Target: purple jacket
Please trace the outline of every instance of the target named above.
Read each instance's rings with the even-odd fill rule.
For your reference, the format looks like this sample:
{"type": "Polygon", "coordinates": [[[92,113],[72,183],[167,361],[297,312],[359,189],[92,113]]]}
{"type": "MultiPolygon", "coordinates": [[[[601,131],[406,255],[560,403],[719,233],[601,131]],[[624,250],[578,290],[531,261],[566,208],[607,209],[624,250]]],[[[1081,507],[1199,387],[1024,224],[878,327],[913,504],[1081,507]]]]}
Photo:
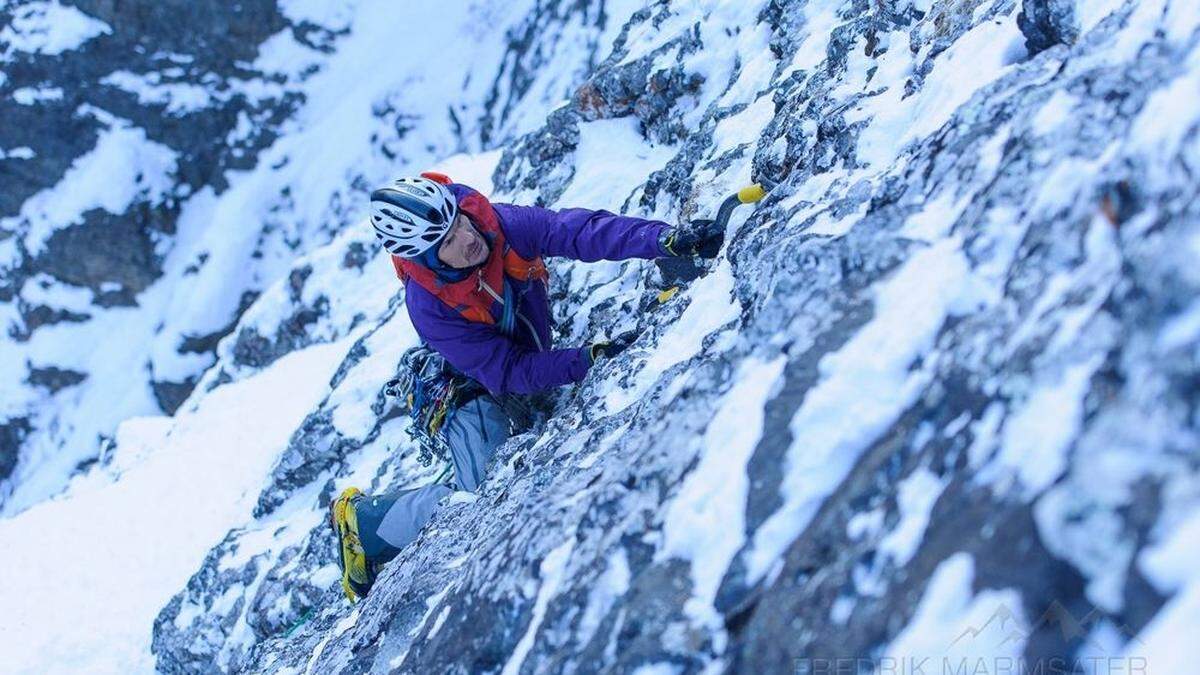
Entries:
{"type": "MultiPolygon", "coordinates": [[[[493,394],[536,392],[583,380],[591,365],[586,348],[551,349],[551,312],[545,284],[538,280],[525,282],[504,278],[516,299],[517,319],[512,336],[506,335],[495,325],[471,322],[414,281],[406,282],[406,305],[412,322],[420,337],[462,372],[484,385],[493,394]]],[[[587,262],[636,258],[651,259],[664,255],[657,241],[665,223],[576,208],[554,211],[540,207],[492,204],[509,246],[522,257],[558,256],[587,262]]],[[[452,183],[450,189],[460,200],[470,188],[452,183]]],[[[498,322],[503,307],[497,301],[490,310],[498,322]]]]}

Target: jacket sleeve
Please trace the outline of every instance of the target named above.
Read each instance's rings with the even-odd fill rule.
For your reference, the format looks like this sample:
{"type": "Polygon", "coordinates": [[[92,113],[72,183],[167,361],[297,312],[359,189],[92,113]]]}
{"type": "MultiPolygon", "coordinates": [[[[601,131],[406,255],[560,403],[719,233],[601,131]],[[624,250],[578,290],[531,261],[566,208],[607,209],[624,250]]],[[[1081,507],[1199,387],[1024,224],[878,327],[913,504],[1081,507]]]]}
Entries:
{"type": "Polygon", "coordinates": [[[430,296],[431,303],[418,296],[425,291],[410,284],[406,300],[413,325],[422,339],[447,359],[453,366],[480,383],[490,392],[497,395],[509,393],[529,394],[580,381],[586,376],[591,364],[585,348],[560,349],[538,352],[527,349],[513,342],[491,325],[469,322],[430,296]]]}
{"type": "Polygon", "coordinates": [[[663,222],[618,215],[605,211],[573,208],[556,211],[539,207],[495,204],[494,207],[504,224],[507,237],[517,252],[526,257],[559,256],[586,262],[602,260],[622,260],[634,258],[651,259],[665,255],[658,243],[660,232],[669,225],[663,222]]]}

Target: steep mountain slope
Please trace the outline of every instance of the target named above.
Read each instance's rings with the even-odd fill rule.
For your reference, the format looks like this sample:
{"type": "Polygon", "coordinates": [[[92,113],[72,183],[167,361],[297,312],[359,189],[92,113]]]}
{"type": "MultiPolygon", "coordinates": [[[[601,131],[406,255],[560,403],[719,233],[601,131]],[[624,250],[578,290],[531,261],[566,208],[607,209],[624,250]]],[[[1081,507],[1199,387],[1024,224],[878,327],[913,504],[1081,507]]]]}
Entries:
{"type": "MultiPolygon", "coordinates": [[[[396,49],[396,8],[380,2],[178,3],[32,2],[3,8],[1,113],[15,124],[4,130],[0,171],[6,178],[0,210],[0,313],[9,338],[0,344],[6,394],[0,414],[0,507],[13,514],[61,490],[72,476],[106,454],[117,423],[133,415],[174,413],[215,361],[215,349],[258,295],[288,272],[297,257],[327,243],[359,217],[362,190],[408,165],[421,167],[456,152],[485,150],[535,127],[549,108],[568,94],[596,60],[604,27],[623,9],[564,4],[475,2],[451,12],[437,3],[417,3],[405,9],[404,25],[420,26],[396,49]]],[[[327,310],[322,304],[295,314],[286,333],[245,338],[237,362],[259,366],[314,339],[305,330],[327,310]]]]}
{"type": "MultiPolygon", "coordinates": [[[[379,96],[342,83],[388,57],[383,4],[346,5],[312,89],[249,174],[215,195],[194,237],[219,237],[241,207],[289,185],[294,195],[341,195],[343,220],[310,219],[327,227],[270,268],[274,275],[220,340],[177,414],[124,421],[109,452],[62,495],[0,522],[1,566],[0,595],[17,620],[2,638],[18,669],[314,672],[817,672],[832,659],[946,658],[994,671],[1009,660],[1182,673],[1200,656],[1190,634],[1200,620],[1200,483],[1198,475],[1200,180],[1200,8],[1179,0],[807,0],[755,2],[535,3],[515,10],[477,2],[429,48],[468,33],[481,45],[451,66],[461,77],[395,78],[385,123],[363,113],[379,96]],[[356,607],[342,600],[325,506],[347,484],[375,492],[428,482],[441,468],[422,466],[381,386],[416,337],[402,308],[402,293],[359,218],[368,181],[463,150],[435,166],[503,201],[603,208],[679,222],[709,214],[727,193],[760,175],[781,183],[758,207],[743,207],[730,223],[728,244],[708,273],[660,306],[661,276],[648,263],[553,263],[557,343],[570,346],[636,326],[643,333],[632,349],[546,402],[547,420],[502,447],[478,495],[456,494],[356,607]],[[84,549],[51,577],[41,574],[44,550],[84,549]],[[88,630],[45,631],[66,610],[88,630]],[[393,126],[404,152],[384,153],[379,135],[393,126]],[[440,115],[444,100],[462,100],[471,114],[440,115]],[[483,57],[495,78],[478,85],[483,57]]],[[[306,231],[290,210],[267,222],[306,231]]],[[[228,304],[247,284],[212,288],[228,304]]]]}

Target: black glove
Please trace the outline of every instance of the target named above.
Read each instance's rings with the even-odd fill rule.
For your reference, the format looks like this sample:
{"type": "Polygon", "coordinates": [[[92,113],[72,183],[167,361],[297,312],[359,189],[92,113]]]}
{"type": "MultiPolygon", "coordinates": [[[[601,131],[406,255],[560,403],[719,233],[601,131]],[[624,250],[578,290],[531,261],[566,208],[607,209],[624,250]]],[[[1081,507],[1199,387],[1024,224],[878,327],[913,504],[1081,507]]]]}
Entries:
{"type": "Polygon", "coordinates": [[[594,343],[589,346],[588,351],[590,359],[593,364],[601,357],[611,358],[619,354],[624,351],[636,340],[640,333],[635,330],[632,330],[623,332],[607,341],[594,343]]]}
{"type": "Polygon", "coordinates": [[[718,226],[711,220],[694,220],[686,227],[674,227],[664,229],[660,235],[659,242],[661,248],[671,256],[682,257],[716,258],[725,238],[724,228],[718,226]]]}

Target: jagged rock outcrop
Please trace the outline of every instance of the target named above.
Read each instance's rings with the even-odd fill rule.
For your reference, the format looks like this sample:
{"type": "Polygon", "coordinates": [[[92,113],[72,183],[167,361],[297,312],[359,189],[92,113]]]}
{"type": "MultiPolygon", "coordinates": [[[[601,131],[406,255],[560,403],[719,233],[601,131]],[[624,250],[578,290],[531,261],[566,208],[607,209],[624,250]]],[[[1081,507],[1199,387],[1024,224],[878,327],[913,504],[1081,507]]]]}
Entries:
{"type": "MultiPolygon", "coordinates": [[[[54,356],[70,362],[73,356],[39,349],[33,336],[41,328],[65,323],[87,325],[105,309],[139,307],[138,296],[164,277],[165,253],[171,249],[183,201],[202,189],[226,190],[225,171],[253,168],[260,152],[277,138],[276,126],[294,112],[303,97],[278,74],[259,71],[252,64],[265,40],[290,26],[274,2],[257,0],[234,5],[198,2],[12,2],[0,9],[0,23],[9,31],[0,43],[0,115],[7,121],[0,138],[0,170],[6,188],[0,192],[0,243],[0,299],[19,310],[5,316],[6,334],[24,343],[40,364],[55,367],[54,356]],[[67,308],[54,305],[84,293],[67,308]]],[[[101,449],[94,439],[114,431],[59,417],[56,409],[33,396],[13,398],[31,428],[24,436],[26,471],[35,472],[48,456],[73,455],[77,460],[94,459],[101,449]]],[[[190,393],[200,372],[158,377],[146,367],[153,395],[129,412],[148,413],[147,405],[172,413],[190,393]]],[[[109,394],[122,385],[103,375],[88,384],[109,394]]],[[[0,500],[17,486],[1,485],[0,500]]]]}
{"type": "MultiPolygon", "coordinates": [[[[649,300],[661,283],[650,266],[627,262],[598,273],[583,265],[558,264],[555,285],[562,341],[636,325],[644,333],[627,358],[603,365],[577,388],[560,392],[548,422],[503,447],[478,497],[454,499],[387,569],[367,600],[352,610],[318,581],[333,576],[332,539],[322,522],[276,559],[294,572],[295,594],[266,582],[258,598],[290,597],[284,615],[214,604],[228,584],[201,583],[220,560],[211,558],[183,598],[208,618],[184,630],[179,597],[159,617],[155,651],[166,668],[189,650],[222,645],[212,622],[256,621],[258,643],[235,662],[250,670],[453,672],[623,672],[656,665],[667,671],[796,671],[810,658],[884,657],[966,562],[966,604],[981,603],[1020,627],[1014,653],[1032,663],[1077,659],[1099,641],[1117,651],[1161,612],[1169,593],[1135,563],[1166,514],[1191,509],[1188,493],[1196,436],[1194,332],[1165,334],[1196,289],[1183,251],[1194,234],[1196,183],[1182,167],[1195,161],[1195,121],[1172,126],[1168,155],[1145,144],[1157,108],[1190,71],[1183,65],[1199,46],[1195,25],[1164,37],[1131,1],[1084,41],[1075,32],[1074,3],[774,3],[727,12],[662,3],[633,14],[606,58],[544,126],[507,147],[494,175],[497,192],[555,205],[587,181],[623,182],[593,169],[582,137],[594,122],[629,121],[645,145],[671,148],[619,208],[679,220],[707,211],[751,172],[782,182],[752,214],[734,221],[724,259],[687,292],[659,307],[649,300]],[[1086,618],[1082,632],[1062,633],[1064,617],[1086,618]],[[1153,47],[1120,52],[1121,39],[1153,47]],[[1117,474],[1096,468],[1106,462],[1126,463],[1117,474]],[[1150,415],[1155,431],[1128,424],[1150,415]]],[[[293,440],[265,504],[304,494],[317,513],[351,473],[377,491],[421,481],[410,447],[360,465],[354,458],[387,446],[388,408],[374,398],[370,431],[351,444],[333,430],[335,393],[293,440]]]]}
{"type": "Polygon", "coordinates": [[[1079,29],[1075,15],[1075,3],[1071,0],[1023,0],[1021,12],[1018,16],[1018,24],[1026,38],[1026,46],[1030,53],[1034,54],[1059,44],[1070,45],[1077,39],[1079,29]]]}
{"type": "MultiPolygon", "coordinates": [[[[136,23],[165,46],[185,37],[166,23],[174,10],[196,13],[205,49],[226,49],[240,78],[254,42],[282,32],[314,59],[250,109],[244,153],[150,130],[146,140],[171,149],[171,186],[158,202],[135,190],[142,217],[101,232],[51,235],[102,254],[127,237],[126,263],[41,271],[7,287],[15,345],[143,305],[167,279],[256,270],[220,297],[223,311],[192,324],[147,364],[147,395],[179,418],[127,421],[84,477],[88,490],[55,501],[64,512],[95,494],[109,500],[158,453],[202,438],[194,420],[221,422],[221,397],[266,380],[275,399],[230,398],[228,418],[268,420],[302,380],[307,396],[271,445],[216,468],[235,476],[240,506],[177,569],[138,631],[161,672],[833,672],[952,655],[949,671],[1088,669],[1087,658],[1120,659],[1125,671],[1190,657],[1188,600],[1200,586],[1189,559],[1200,531],[1197,225],[1200,221],[1200,119],[1191,103],[1200,85],[1200,12],[1182,0],[779,0],[633,3],[469,3],[440,42],[461,45],[432,79],[407,70],[387,87],[323,91],[300,86],[325,71],[342,80],[382,61],[337,61],[393,44],[382,2],[278,16],[269,3],[146,7],[136,23]],[[441,167],[504,201],[604,208],[680,224],[709,215],[730,192],[759,177],[776,185],[764,200],[735,212],[720,256],[672,296],[654,263],[551,261],[556,345],[573,346],[635,328],[641,335],[627,352],[595,364],[585,381],[536,400],[539,415],[499,449],[477,494],[454,493],[357,606],[343,599],[327,506],[349,484],[377,494],[434,480],[442,467],[423,465],[403,415],[380,389],[417,336],[405,317],[403,291],[357,214],[370,183],[402,162],[468,150],[441,167]],[[207,233],[188,219],[259,207],[232,264],[216,246],[158,270],[162,243],[207,233]],[[287,139],[336,126],[369,169],[321,173],[326,155],[302,155],[287,139]],[[68,274],[88,291],[85,299],[47,292],[68,274]],[[279,124],[296,110],[310,127],[279,124]],[[249,175],[204,175],[253,165],[249,175]]],[[[83,369],[25,359],[18,375],[37,396],[75,396],[97,379],[83,369]]],[[[0,423],[0,479],[40,426],[18,410],[0,423]]],[[[64,143],[80,154],[106,131],[86,123],[64,143]]],[[[77,4],[102,22],[121,13],[117,2],[77,4]]],[[[70,164],[48,158],[28,180],[52,180],[70,164]]],[[[128,37],[99,32],[87,49],[113,49],[128,37]]],[[[162,302],[164,322],[183,312],[183,290],[162,302]]],[[[202,114],[226,124],[233,98],[202,114]]],[[[146,109],[173,118],[162,102],[146,109]]]]}

